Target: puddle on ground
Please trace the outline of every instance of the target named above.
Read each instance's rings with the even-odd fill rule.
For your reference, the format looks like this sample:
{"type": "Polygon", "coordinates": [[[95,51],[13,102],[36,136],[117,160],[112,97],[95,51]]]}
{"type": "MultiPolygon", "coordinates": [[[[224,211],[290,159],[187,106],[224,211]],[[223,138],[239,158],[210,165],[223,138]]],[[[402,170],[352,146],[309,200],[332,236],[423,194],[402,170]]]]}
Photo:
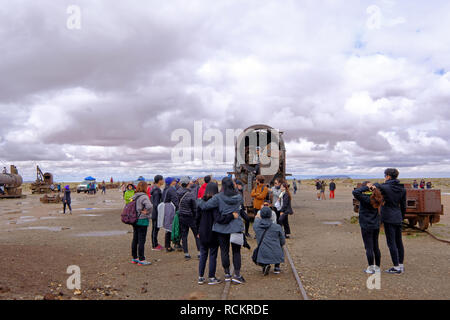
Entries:
{"type": "Polygon", "coordinates": [[[71,229],[72,228],[64,227],[58,227],[40,226],[36,226],[32,227],[18,228],[15,230],[44,230],[56,232],[60,232],[59,231],[71,229]]]}
{"type": "Polygon", "coordinates": [[[339,221],[326,221],[321,223],[324,223],[322,224],[329,225],[342,225],[343,223],[339,221]]]}
{"type": "Polygon", "coordinates": [[[102,237],[118,235],[123,235],[128,233],[128,231],[116,230],[112,230],[114,231],[97,231],[85,233],[78,234],[75,236],[80,237],[102,237]]]}
{"type": "Polygon", "coordinates": [[[56,217],[48,216],[46,217],[41,217],[38,219],[43,220],[50,220],[57,219],[61,219],[61,217],[56,217]]]}
{"type": "Polygon", "coordinates": [[[101,214],[80,214],[80,216],[91,217],[95,217],[104,216],[101,214]]]}

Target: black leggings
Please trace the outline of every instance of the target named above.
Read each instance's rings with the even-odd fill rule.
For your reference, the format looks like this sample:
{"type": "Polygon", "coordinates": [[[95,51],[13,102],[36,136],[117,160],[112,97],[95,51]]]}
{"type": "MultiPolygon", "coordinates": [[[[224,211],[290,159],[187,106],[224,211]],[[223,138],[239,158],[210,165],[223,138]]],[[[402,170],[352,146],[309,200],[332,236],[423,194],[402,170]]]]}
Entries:
{"type": "Polygon", "coordinates": [[[208,254],[209,256],[209,278],[211,278],[215,277],[217,261],[218,250],[218,246],[217,244],[212,246],[206,246],[202,244],[200,244],[200,251],[199,272],[199,277],[203,277],[204,275],[205,270],[208,258],[208,254]]]}
{"type": "Polygon", "coordinates": [[[144,254],[147,231],[148,227],[147,226],[143,226],[133,225],[133,230],[132,251],[132,255],[133,259],[135,259],[139,258],[140,262],[145,260],[145,252],[144,254]]]}
{"type": "Polygon", "coordinates": [[[387,243],[391,256],[392,261],[395,267],[399,265],[399,264],[403,264],[404,258],[404,249],[402,239],[402,227],[399,223],[399,225],[387,223],[384,223],[384,227],[386,236],[387,243]]]}
{"type": "MultiPolygon", "coordinates": [[[[226,234],[218,233],[218,237],[221,254],[222,265],[226,274],[230,274],[230,260],[229,256],[230,240],[230,234],[226,234]]],[[[242,246],[232,243],[231,243],[233,258],[234,272],[236,276],[240,276],[241,262],[241,255],[240,251],[242,246]]]]}
{"type": "Polygon", "coordinates": [[[368,263],[369,266],[374,265],[375,260],[375,264],[379,267],[380,266],[381,258],[381,252],[380,252],[378,240],[379,236],[379,229],[369,229],[361,228],[361,232],[366,252],[367,259],[368,263]]]}
{"type": "Polygon", "coordinates": [[[284,213],[284,214],[279,216],[281,217],[278,220],[278,224],[279,224],[284,227],[284,231],[286,235],[290,235],[291,233],[289,223],[288,214],[284,213]]]}
{"type": "Polygon", "coordinates": [[[159,228],[157,226],[157,219],[152,219],[152,235],[151,233],[152,241],[152,248],[156,248],[158,245],[158,238],[159,228]]]}
{"type": "Polygon", "coordinates": [[[195,221],[193,217],[180,217],[180,229],[182,244],[183,250],[185,254],[188,254],[189,250],[188,249],[188,239],[189,229],[191,229],[196,243],[197,250],[200,251],[200,242],[198,238],[197,239],[198,231],[195,221]]]}
{"type": "Polygon", "coordinates": [[[66,210],[66,206],[68,206],[69,210],[72,211],[71,204],[70,202],[64,202],[63,207],[64,207],[63,211],[65,215],[66,210]]]}

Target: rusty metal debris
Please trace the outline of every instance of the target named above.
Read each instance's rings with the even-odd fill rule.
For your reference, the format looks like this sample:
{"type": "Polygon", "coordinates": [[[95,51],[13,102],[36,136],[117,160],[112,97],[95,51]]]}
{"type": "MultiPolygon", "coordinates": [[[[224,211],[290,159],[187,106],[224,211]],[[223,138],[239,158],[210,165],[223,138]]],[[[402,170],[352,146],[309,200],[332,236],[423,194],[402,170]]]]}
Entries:
{"type": "Polygon", "coordinates": [[[7,173],[5,169],[4,172],[0,174],[0,187],[2,187],[0,193],[0,199],[5,198],[24,198],[27,196],[22,195],[22,188],[20,188],[23,182],[22,177],[18,173],[17,169],[14,165],[10,165],[10,173],[7,173]]]}

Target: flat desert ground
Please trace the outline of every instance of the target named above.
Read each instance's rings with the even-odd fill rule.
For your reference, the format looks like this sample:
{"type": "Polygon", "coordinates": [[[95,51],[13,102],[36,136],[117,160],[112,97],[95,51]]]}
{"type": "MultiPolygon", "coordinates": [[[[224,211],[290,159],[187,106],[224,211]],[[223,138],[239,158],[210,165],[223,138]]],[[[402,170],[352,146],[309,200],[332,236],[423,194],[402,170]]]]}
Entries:
{"type": "MultiPolygon", "coordinates": [[[[183,253],[177,252],[168,253],[151,251],[150,234],[147,239],[146,255],[153,265],[145,267],[130,264],[131,227],[120,222],[120,214],[123,207],[122,194],[119,190],[107,190],[107,195],[89,195],[72,193],[73,215],[62,215],[62,204],[43,204],[39,202],[40,195],[29,195],[24,199],[0,200],[0,299],[123,299],[221,299],[225,285],[197,285],[198,262],[192,234],[188,237],[192,259],[185,262],[183,253]],[[66,282],[69,276],[66,269],[72,265],[79,266],[81,271],[81,292],[67,289],[66,282]]],[[[450,299],[450,245],[435,240],[423,233],[409,231],[404,233],[406,273],[401,275],[381,274],[381,289],[369,290],[366,285],[368,276],[363,271],[367,265],[359,225],[352,222],[352,185],[338,184],[335,200],[316,201],[313,183],[302,183],[293,201],[295,214],[289,217],[293,236],[287,240],[287,246],[310,299],[450,299]]],[[[265,277],[261,274],[261,270],[251,262],[251,254],[256,245],[254,238],[249,240],[252,250],[242,249],[243,260],[242,273],[247,281],[245,285],[231,285],[228,299],[302,299],[287,260],[282,265],[283,272],[278,275],[272,273],[265,277]]],[[[450,188],[444,185],[442,197],[445,213],[438,224],[433,225],[429,230],[439,238],[450,239],[450,188]]],[[[383,270],[392,265],[383,232],[380,237],[383,270]]],[[[223,279],[223,269],[218,258],[217,276],[223,279]]],[[[163,245],[164,237],[161,231],[158,239],[163,245]]]]}

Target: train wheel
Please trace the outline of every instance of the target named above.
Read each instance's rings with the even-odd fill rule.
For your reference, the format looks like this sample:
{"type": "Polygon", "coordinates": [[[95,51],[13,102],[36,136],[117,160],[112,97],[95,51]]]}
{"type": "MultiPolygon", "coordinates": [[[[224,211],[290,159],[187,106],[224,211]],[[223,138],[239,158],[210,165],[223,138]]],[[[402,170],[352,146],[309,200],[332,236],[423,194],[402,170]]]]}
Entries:
{"type": "Polygon", "coordinates": [[[428,214],[427,216],[423,216],[419,217],[419,227],[421,230],[425,230],[428,229],[429,225],[429,219],[430,221],[428,214]]]}
{"type": "Polygon", "coordinates": [[[408,218],[409,226],[412,227],[413,227],[417,224],[418,220],[417,218],[408,218]]]}

